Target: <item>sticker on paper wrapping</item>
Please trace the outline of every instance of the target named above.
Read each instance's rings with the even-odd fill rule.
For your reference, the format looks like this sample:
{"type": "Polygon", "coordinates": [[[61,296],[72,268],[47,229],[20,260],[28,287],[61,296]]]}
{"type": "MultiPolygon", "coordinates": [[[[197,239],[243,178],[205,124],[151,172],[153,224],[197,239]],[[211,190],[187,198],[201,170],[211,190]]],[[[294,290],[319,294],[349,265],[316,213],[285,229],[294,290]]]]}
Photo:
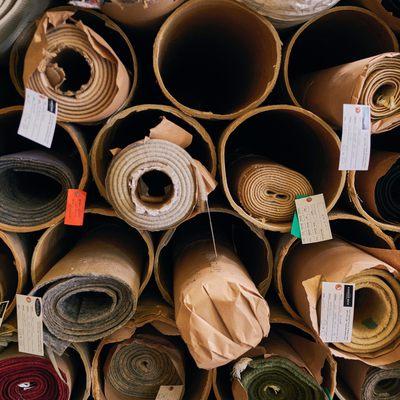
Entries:
{"type": "Polygon", "coordinates": [[[181,399],[183,395],[184,387],[183,385],[173,385],[169,386],[160,386],[160,387],[159,391],[155,400],[179,400],[181,399]]]}
{"type": "Polygon", "coordinates": [[[65,225],[77,226],[81,226],[83,225],[85,209],[86,199],[87,195],[85,191],[77,189],[68,189],[67,200],[65,220],[64,221],[65,225]]]}

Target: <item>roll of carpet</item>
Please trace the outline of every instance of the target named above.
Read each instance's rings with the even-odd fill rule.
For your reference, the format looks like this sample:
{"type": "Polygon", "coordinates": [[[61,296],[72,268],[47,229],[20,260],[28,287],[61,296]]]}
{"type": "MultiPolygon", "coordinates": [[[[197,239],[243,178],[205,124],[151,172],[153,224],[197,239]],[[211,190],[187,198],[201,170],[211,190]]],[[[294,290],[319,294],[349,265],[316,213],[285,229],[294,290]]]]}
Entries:
{"type": "Polygon", "coordinates": [[[359,361],[340,359],[338,362],[338,372],[339,376],[356,400],[394,400],[400,397],[400,369],[395,367],[390,367],[383,369],[372,367],[359,361]]]}
{"type": "Polygon", "coordinates": [[[268,18],[276,28],[281,29],[289,28],[298,25],[300,25],[308,20],[318,16],[318,15],[337,4],[340,0],[319,0],[312,2],[305,0],[298,0],[294,1],[290,0],[236,0],[243,3],[258,13],[268,18]]]}
{"type": "Polygon", "coordinates": [[[104,4],[100,10],[113,19],[131,28],[146,29],[158,26],[166,17],[170,13],[179,6],[186,0],[154,0],[150,1],[144,0],[132,0],[128,1],[118,0],[113,0],[104,4]]]}
{"type": "Polygon", "coordinates": [[[197,118],[222,120],[233,119],[262,103],[272,91],[278,78],[281,56],[281,42],[275,29],[269,21],[243,5],[230,0],[190,0],[177,9],[163,24],[155,40],[153,55],[153,64],[156,77],[162,91],[169,101],[187,114],[197,118]]]}
{"type": "Polygon", "coordinates": [[[192,242],[176,253],[174,269],[174,296],[176,323],[183,339],[187,345],[191,354],[199,368],[210,369],[226,364],[236,359],[258,344],[269,333],[269,309],[266,302],[257,289],[244,265],[232,249],[219,240],[215,249],[211,240],[197,240],[192,237],[192,242]]]}
{"type": "Polygon", "coordinates": [[[376,56],[318,71],[303,77],[299,86],[302,94],[301,101],[304,107],[315,113],[337,128],[342,126],[343,118],[343,104],[359,104],[371,106],[372,133],[380,133],[393,129],[400,125],[400,53],[385,53],[376,56]],[[332,94],[328,99],[326,93],[332,94]]]}
{"type": "Polygon", "coordinates": [[[33,0],[1,0],[0,5],[0,64],[6,54],[18,37],[28,25],[43,13],[46,8],[50,4],[50,0],[37,1],[33,0]]]}
{"type": "Polygon", "coordinates": [[[334,343],[329,345],[336,356],[361,360],[370,365],[379,366],[391,364],[400,360],[400,311],[398,306],[400,299],[400,288],[399,273],[394,267],[361,249],[340,239],[334,239],[330,241],[309,245],[298,244],[292,247],[285,260],[283,279],[286,279],[285,290],[286,298],[290,299],[297,312],[308,324],[318,331],[319,319],[317,312],[320,306],[321,294],[319,288],[322,281],[350,283],[355,284],[355,303],[352,339],[350,343],[334,343]]]}
{"type": "Polygon", "coordinates": [[[313,190],[311,184],[303,175],[293,170],[261,157],[251,156],[241,158],[230,166],[230,170],[233,177],[233,185],[235,189],[235,193],[242,206],[252,217],[260,219],[264,221],[279,222],[287,222],[292,220],[295,209],[295,200],[297,195],[313,195],[313,190]]]}
{"type": "Polygon", "coordinates": [[[126,229],[112,224],[99,227],[88,233],[74,248],[55,264],[33,289],[32,294],[43,298],[43,316],[44,324],[51,335],[48,339],[48,345],[59,351],[59,340],[66,342],[91,342],[109,335],[128,322],[135,313],[144,261],[144,255],[141,243],[133,241],[126,229]]]}
{"type": "Polygon", "coordinates": [[[58,105],[58,120],[67,122],[84,123],[95,123],[104,120],[125,106],[129,100],[132,85],[137,81],[132,82],[127,69],[117,54],[101,35],[80,20],[75,18],[75,9],[68,9],[47,11],[38,24],[34,37],[26,51],[23,75],[23,83],[25,87],[45,95],[55,100],[58,105]]]}
{"type": "Polygon", "coordinates": [[[24,238],[17,234],[0,231],[0,303],[7,301],[9,302],[6,309],[3,320],[6,320],[11,314],[15,307],[16,302],[15,298],[16,294],[22,294],[26,288],[28,280],[28,267],[31,251],[31,247],[28,241],[24,238]]]}
{"type": "Polygon", "coordinates": [[[373,150],[371,155],[369,167],[368,171],[351,172],[348,177],[348,193],[352,202],[360,213],[365,217],[380,225],[382,228],[394,231],[400,231],[400,207],[399,196],[400,174],[400,153],[373,150]]]}

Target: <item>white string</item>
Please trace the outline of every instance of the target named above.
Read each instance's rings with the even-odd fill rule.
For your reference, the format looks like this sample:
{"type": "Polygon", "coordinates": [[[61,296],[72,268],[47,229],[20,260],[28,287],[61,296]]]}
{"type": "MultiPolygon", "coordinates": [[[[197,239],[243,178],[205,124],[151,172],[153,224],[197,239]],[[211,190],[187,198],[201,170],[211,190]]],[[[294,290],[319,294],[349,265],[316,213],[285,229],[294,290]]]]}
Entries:
{"type": "Polygon", "coordinates": [[[218,256],[216,243],[214,231],[213,226],[210,209],[209,206],[208,199],[207,197],[205,201],[206,203],[209,220],[210,227],[212,239],[213,244],[214,248],[215,256],[215,260],[217,260],[218,256]]]}

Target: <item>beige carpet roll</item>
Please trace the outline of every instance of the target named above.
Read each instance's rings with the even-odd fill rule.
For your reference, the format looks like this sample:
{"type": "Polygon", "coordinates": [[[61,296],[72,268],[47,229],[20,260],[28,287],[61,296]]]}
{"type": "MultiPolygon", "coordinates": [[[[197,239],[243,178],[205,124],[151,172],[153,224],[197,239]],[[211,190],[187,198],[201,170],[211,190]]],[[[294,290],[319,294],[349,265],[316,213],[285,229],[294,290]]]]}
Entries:
{"type": "Polygon", "coordinates": [[[136,309],[141,276],[144,265],[144,255],[141,243],[133,241],[126,228],[111,224],[101,226],[91,231],[68,253],[52,267],[33,289],[32,295],[42,296],[44,323],[50,334],[47,344],[58,350],[58,340],[66,342],[88,342],[97,340],[106,336],[117,330],[131,319],[136,309]]]}
{"type": "Polygon", "coordinates": [[[298,244],[293,246],[285,261],[284,273],[286,298],[290,298],[300,316],[311,326],[318,331],[320,299],[321,294],[320,287],[322,281],[350,283],[355,284],[355,302],[354,319],[352,339],[350,343],[334,343],[330,345],[334,354],[340,357],[359,359],[371,365],[388,365],[400,360],[400,289],[399,272],[390,265],[363,250],[340,239],[309,245],[298,244]]]}
{"type": "Polygon", "coordinates": [[[131,81],[128,71],[112,47],[98,33],[78,19],[74,18],[75,10],[54,10],[46,12],[38,24],[34,37],[26,53],[23,75],[24,86],[43,94],[57,101],[58,105],[58,119],[62,121],[80,123],[94,123],[106,119],[123,107],[129,97],[131,81]]]}
{"type": "Polygon", "coordinates": [[[257,289],[245,267],[233,250],[221,242],[217,241],[216,254],[211,240],[198,240],[194,240],[175,255],[174,276],[174,295],[176,322],[182,337],[188,347],[191,354],[199,368],[210,369],[226,364],[236,359],[258,344],[269,333],[269,309],[266,302],[257,289]]]}
{"type": "Polygon", "coordinates": [[[239,160],[231,166],[231,173],[233,173],[233,186],[241,205],[251,216],[265,221],[278,222],[287,222],[292,220],[295,209],[295,200],[297,195],[313,195],[313,190],[311,184],[303,175],[293,170],[276,163],[260,157],[247,156],[239,160]]]}
{"type": "Polygon", "coordinates": [[[343,119],[343,104],[362,104],[371,106],[372,133],[378,133],[388,131],[400,125],[400,53],[385,53],[380,55],[364,59],[350,63],[311,73],[303,78],[301,85],[302,98],[301,102],[305,107],[318,115],[336,127],[341,127],[343,119]],[[328,98],[325,93],[331,93],[328,98]]]}

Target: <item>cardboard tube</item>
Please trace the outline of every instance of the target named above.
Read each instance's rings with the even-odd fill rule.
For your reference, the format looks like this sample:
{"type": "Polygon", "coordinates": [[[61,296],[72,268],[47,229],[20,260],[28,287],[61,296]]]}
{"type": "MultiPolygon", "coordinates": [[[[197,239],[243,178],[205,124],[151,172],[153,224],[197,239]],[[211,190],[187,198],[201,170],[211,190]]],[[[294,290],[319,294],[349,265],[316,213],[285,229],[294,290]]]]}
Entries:
{"type": "Polygon", "coordinates": [[[102,6],[102,12],[109,16],[109,17],[130,28],[139,29],[148,29],[160,25],[163,20],[175,9],[187,0],[157,0],[149,2],[138,0],[139,1],[124,2],[120,0],[113,0],[113,1],[106,3],[102,6]]]}
{"type": "Polygon", "coordinates": [[[236,0],[245,4],[250,8],[262,15],[268,18],[277,29],[285,29],[299,25],[317,16],[326,10],[332,7],[340,1],[338,0],[318,0],[311,3],[306,0],[298,0],[294,2],[290,0],[236,0]]]}
{"type": "Polygon", "coordinates": [[[283,399],[292,399],[297,398],[295,393],[303,399],[307,398],[309,392],[313,392],[316,398],[326,399],[323,389],[333,395],[336,383],[336,363],[328,349],[319,339],[315,332],[299,321],[293,320],[280,306],[272,304],[271,309],[271,330],[269,336],[260,343],[255,349],[251,350],[239,359],[223,367],[218,368],[214,374],[214,392],[217,400],[239,399],[248,399],[257,398],[255,387],[259,387],[258,393],[270,393],[270,398],[277,396],[283,399]]]}
{"type": "Polygon", "coordinates": [[[271,92],[277,80],[281,58],[281,43],[279,37],[272,24],[251,10],[230,0],[190,0],[174,12],[162,26],[155,41],[153,57],[154,70],[159,84],[165,96],[177,107],[189,115],[206,119],[232,119],[261,104],[271,92]]]}
{"type": "Polygon", "coordinates": [[[179,232],[174,251],[174,293],[175,313],[177,326],[192,356],[199,368],[210,369],[224,365],[236,359],[258,344],[269,333],[269,307],[253,282],[245,266],[235,252],[232,244],[218,237],[221,232],[216,232],[214,236],[216,241],[213,247],[213,242],[209,237],[209,231],[201,229],[197,230],[191,237],[179,232]]]}
{"type": "Polygon", "coordinates": [[[123,225],[111,223],[99,226],[84,234],[82,239],[63,257],[58,261],[34,287],[32,294],[43,298],[43,313],[44,323],[50,334],[47,344],[57,349],[58,340],[66,342],[88,342],[100,339],[117,330],[131,319],[136,309],[139,294],[140,280],[146,260],[146,256],[140,239],[133,241],[129,229],[123,225]]]}
{"type": "Polygon", "coordinates": [[[47,150],[31,141],[21,137],[17,133],[23,107],[16,106],[0,109],[0,120],[3,127],[0,139],[2,149],[0,157],[0,176],[1,186],[0,229],[17,232],[28,232],[40,230],[60,221],[64,218],[67,194],[68,189],[73,188],[85,189],[88,180],[89,166],[87,150],[85,140],[78,129],[62,122],[57,124],[52,148],[47,150]]]}
{"type": "Polygon", "coordinates": [[[60,7],[46,12],[39,22],[35,34],[34,42],[30,31],[17,42],[10,59],[10,70],[13,81],[20,93],[27,87],[52,98],[58,102],[58,120],[79,123],[97,123],[106,119],[127,105],[133,96],[137,81],[137,60],[131,44],[121,29],[105,16],[93,11],[79,10],[72,7],[60,7]],[[23,69],[20,60],[22,55],[24,62],[23,69]]]}
{"type": "Polygon", "coordinates": [[[383,228],[391,231],[400,232],[400,205],[398,204],[399,188],[399,167],[400,153],[384,151],[373,150],[370,159],[370,165],[368,171],[350,171],[347,180],[347,187],[349,198],[355,207],[364,217],[383,228]]]}
{"type": "MultiPolygon", "coordinates": [[[[277,105],[264,107],[251,111],[239,118],[229,125],[221,136],[218,149],[219,155],[221,176],[224,192],[231,206],[244,218],[263,229],[282,232],[290,231],[294,207],[294,196],[300,191],[312,191],[316,193],[323,193],[328,211],[333,208],[340,196],[344,186],[346,174],[342,171],[338,171],[339,149],[339,140],[336,134],[322,119],[307,111],[293,106],[277,105]],[[235,171],[235,164],[242,156],[254,156],[266,158],[270,162],[280,164],[272,176],[274,182],[271,197],[267,195],[272,207],[277,206],[278,210],[279,220],[272,214],[259,216],[249,213],[242,204],[244,195],[238,192],[237,181],[238,171],[235,171]],[[276,194],[283,194],[284,199],[276,199],[276,194]]],[[[263,177],[265,188],[268,184],[266,178],[268,173],[264,173],[263,177]]],[[[269,204],[265,201],[262,208],[267,209],[269,204]]],[[[253,197],[258,194],[253,188],[253,197]]],[[[263,171],[258,167],[259,174],[263,171]]]]}
{"type": "MultiPolygon", "coordinates": [[[[237,251],[241,260],[246,263],[248,271],[261,294],[265,295],[269,289],[272,277],[272,250],[263,230],[254,226],[230,209],[213,205],[210,210],[214,233],[225,232],[232,232],[232,242],[237,251]]],[[[175,229],[171,229],[164,233],[160,240],[156,251],[154,271],[155,279],[158,287],[165,301],[170,305],[174,305],[173,282],[173,270],[174,266],[173,257],[173,250],[179,237],[193,237],[199,231],[203,232],[209,229],[209,217],[207,212],[198,212],[181,224],[175,229]]]]}
{"type": "MultiPolygon", "coordinates": [[[[295,105],[302,106],[303,93],[299,85],[303,76],[320,70],[360,60],[387,52],[397,52],[399,48],[398,42],[393,32],[383,21],[370,11],[356,7],[336,7],[305,23],[292,37],[287,47],[284,60],[283,76],[287,92],[291,100],[295,105]]],[[[327,100],[331,98],[326,96],[322,103],[327,104],[327,100]]]]}
{"type": "Polygon", "coordinates": [[[111,391],[110,379],[117,378],[119,383],[123,382],[124,378],[118,374],[111,378],[110,372],[110,365],[107,365],[107,361],[123,349],[135,344],[136,350],[142,352],[143,358],[139,358],[132,351],[129,356],[132,363],[139,362],[139,368],[143,368],[143,363],[140,364],[140,360],[148,360],[149,371],[138,378],[135,371],[129,369],[129,365],[125,361],[121,365],[121,371],[126,370],[124,374],[127,379],[126,385],[139,392],[134,395],[134,399],[155,398],[160,384],[173,375],[180,385],[184,379],[185,399],[192,400],[207,400],[211,389],[212,372],[198,369],[193,363],[193,361],[184,350],[184,344],[178,337],[179,333],[176,328],[173,310],[155,298],[147,298],[139,303],[137,311],[133,320],[112,335],[102,340],[95,353],[92,372],[93,382],[93,395],[95,400],[121,400],[133,398],[131,395],[127,397],[116,391],[111,391]],[[148,380],[140,389],[137,385],[137,379],[144,379],[148,380]],[[173,374],[168,376],[162,368],[163,366],[168,368],[173,374]],[[158,360],[169,354],[169,363],[166,358],[162,364],[158,360]],[[150,388],[155,391],[155,394],[148,393],[143,395],[150,388]],[[158,371],[153,370],[153,365],[157,365],[158,371]],[[154,372],[158,377],[154,378],[154,372]]]}

